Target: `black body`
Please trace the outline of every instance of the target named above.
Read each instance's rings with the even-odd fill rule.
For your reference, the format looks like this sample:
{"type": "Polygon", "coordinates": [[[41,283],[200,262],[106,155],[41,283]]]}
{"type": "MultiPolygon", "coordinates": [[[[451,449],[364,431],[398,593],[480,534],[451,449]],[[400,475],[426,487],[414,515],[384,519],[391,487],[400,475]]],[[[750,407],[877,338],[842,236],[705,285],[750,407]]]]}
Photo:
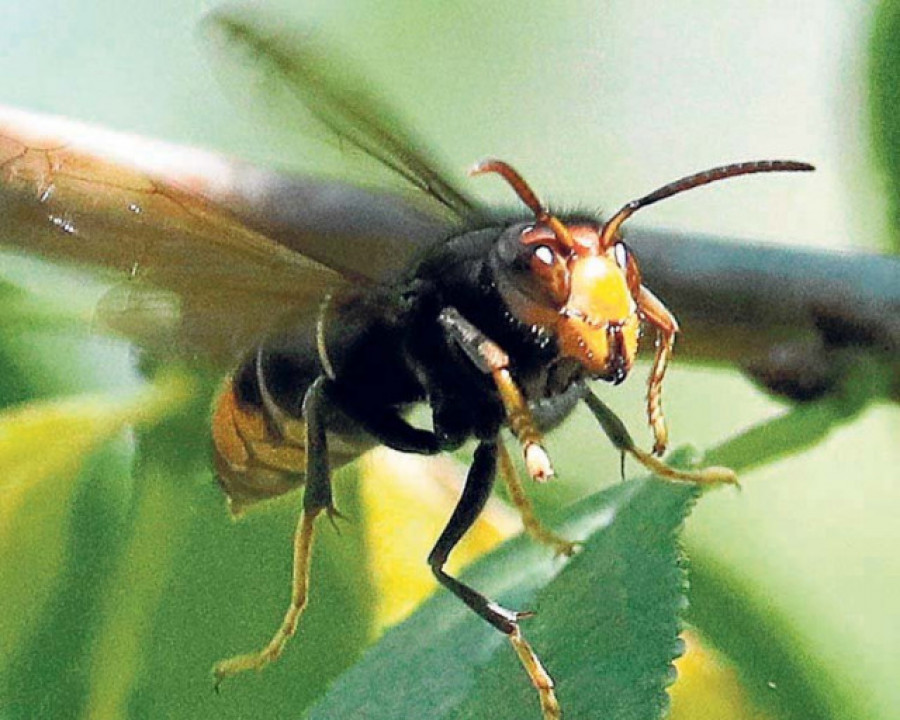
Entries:
{"type": "Polygon", "coordinates": [[[500,226],[464,233],[432,248],[410,272],[392,284],[340,290],[324,302],[317,317],[308,317],[284,334],[262,345],[238,373],[238,400],[263,410],[261,383],[280,409],[296,419],[302,417],[303,398],[311,384],[322,375],[330,406],[353,420],[378,443],[404,452],[431,453],[458,448],[466,439],[494,440],[505,420],[505,412],[491,377],[475,365],[460,344],[446,332],[440,313],[454,307],[467,321],[509,353],[511,369],[531,404],[542,429],[556,424],[578,400],[574,387],[581,374],[569,363],[560,361],[555,341],[538,327],[522,323],[508,310],[498,290],[490,260],[498,238],[508,228],[500,226]],[[433,415],[433,433],[410,427],[403,418],[406,410],[420,401],[430,404],[433,415]],[[316,335],[321,332],[321,348],[316,335]]]}
{"type": "Polygon", "coordinates": [[[454,449],[472,437],[479,442],[460,501],[428,559],[437,579],[495,627],[510,634],[517,617],[443,572],[448,555],[480,513],[491,492],[497,468],[499,432],[506,421],[506,411],[490,374],[474,360],[480,340],[489,339],[509,354],[509,365],[539,425],[545,429],[564,419],[581,396],[581,372],[573,362],[561,359],[555,340],[539,327],[522,322],[508,309],[497,286],[498,242],[505,232],[519,234],[525,224],[513,223],[463,233],[428,249],[421,261],[394,283],[351,289],[344,287],[325,299],[316,318],[307,316],[295,327],[262,345],[235,375],[235,399],[249,411],[262,413],[274,426],[279,411],[306,423],[308,436],[304,502],[306,511],[333,510],[327,442],[329,434],[357,438],[361,430],[375,442],[401,451],[428,454],[454,449]],[[432,410],[432,431],[416,428],[405,420],[406,410],[424,401],[432,410]],[[469,329],[470,341],[462,341],[447,329],[450,313],[469,329]]]}

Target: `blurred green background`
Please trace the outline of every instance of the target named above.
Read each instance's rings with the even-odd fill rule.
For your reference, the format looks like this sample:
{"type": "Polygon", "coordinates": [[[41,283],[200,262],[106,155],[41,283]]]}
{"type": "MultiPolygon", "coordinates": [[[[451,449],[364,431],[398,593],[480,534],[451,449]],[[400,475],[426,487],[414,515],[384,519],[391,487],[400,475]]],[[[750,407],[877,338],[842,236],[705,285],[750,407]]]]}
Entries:
{"type": "MultiPolygon", "coordinates": [[[[753,178],[705,189],[644,212],[638,223],[746,238],[846,250],[884,250],[896,243],[890,177],[879,162],[896,150],[883,113],[900,95],[869,85],[871,68],[883,81],[900,68],[869,54],[877,12],[884,32],[875,48],[897,47],[888,31],[896,3],[829,1],[799,3],[525,2],[386,3],[326,1],[259,4],[343,50],[460,177],[471,162],[491,154],[513,162],[551,205],[609,210],[676,177],[724,162],[767,157],[797,158],[817,165],[814,176],[753,178]]],[[[372,634],[372,585],[364,581],[369,551],[364,528],[324,534],[314,603],[304,624],[310,642],[264,674],[226,687],[226,702],[213,702],[207,672],[212,661],[267,637],[284,604],[294,512],[290,501],[231,526],[206,464],[206,395],[201,393],[144,441],[161,467],[145,462],[142,477],[129,479],[133,441],[127,433],[93,452],[73,482],[74,457],[54,470],[21,505],[0,515],[0,605],[5,605],[0,653],[0,717],[282,717],[321,692],[323,680],[351,663],[372,634]]],[[[744,493],[717,492],[704,498],[690,518],[683,538],[695,566],[695,621],[719,663],[743,678],[736,700],[751,718],[758,707],[773,716],[895,718],[899,705],[900,489],[900,415],[895,405],[874,402],[811,449],[743,476],[744,493]],[[788,710],[777,699],[796,679],[771,672],[800,666],[820,689],[825,705],[788,710]],[[794,652],[791,664],[754,666],[754,642],[768,635],[794,652]]],[[[149,3],[55,1],[34,5],[6,3],[0,28],[0,103],[68,116],[151,137],[213,149],[271,166],[313,169],[318,163],[300,128],[266,125],[264,108],[244,107],[231,82],[223,85],[197,35],[197,23],[215,3],[165,0],[149,3]]],[[[115,404],[141,386],[129,348],[70,330],[60,336],[46,315],[90,315],[92,288],[36,265],[3,258],[3,274],[28,295],[5,291],[0,390],[4,404],[94,390],[115,404]]],[[[673,442],[707,448],[785,411],[732,369],[683,367],[676,360],[665,389],[673,442]]],[[[578,418],[549,444],[561,479],[538,493],[543,506],[563,505],[588,491],[582,468],[606,467],[615,483],[617,458],[590,422],[578,418]]],[[[642,384],[637,378],[604,396],[636,431],[642,427],[642,384]]],[[[73,431],[64,412],[22,445],[41,459],[54,438],[73,431]]],[[[688,717],[722,717],[714,699],[675,698],[688,717]]],[[[475,193],[507,203],[501,183],[478,182],[475,193]]],[[[348,481],[343,505],[360,517],[363,498],[348,481]]],[[[415,537],[423,561],[432,538],[415,537]]]]}

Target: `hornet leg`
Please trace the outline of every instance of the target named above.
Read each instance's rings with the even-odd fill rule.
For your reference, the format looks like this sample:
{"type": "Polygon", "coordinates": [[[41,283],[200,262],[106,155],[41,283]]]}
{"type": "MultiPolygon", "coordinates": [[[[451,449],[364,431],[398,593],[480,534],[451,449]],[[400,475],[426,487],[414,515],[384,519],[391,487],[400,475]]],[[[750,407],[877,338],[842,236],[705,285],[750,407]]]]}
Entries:
{"type": "Polygon", "coordinates": [[[506,484],[510,499],[513,504],[520,513],[525,531],[536,541],[552,548],[556,554],[569,557],[575,554],[579,547],[578,543],[573,542],[559,536],[544,525],[535,513],[534,508],[525,491],[516,468],[506,447],[502,442],[498,440],[499,464],[500,474],[506,484]]]}
{"type": "Polygon", "coordinates": [[[298,623],[307,602],[311,556],[315,520],[323,510],[331,517],[335,514],[332,497],[325,428],[323,420],[324,412],[326,378],[322,375],[310,386],[304,398],[303,407],[307,432],[306,445],[307,453],[306,485],[303,498],[303,507],[294,536],[292,589],[290,605],[278,630],[266,646],[259,651],[236,656],[216,663],[213,670],[217,687],[226,678],[248,670],[260,670],[280,656],[288,639],[294,635],[298,623]]]}
{"type": "Polygon", "coordinates": [[[540,701],[545,720],[558,720],[561,716],[559,706],[555,696],[553,681],[530,646],[522,635],[517,621],[527,614],[511,611],[490,600],[472,588],[447,574],[443,568],[451,551],[468,530],[483,509],[492,489],[498,458],[498,447],[495,441],[481,441],[478,447],[460,499],[448,523],[428,557],[428,562],[438,581],[460,599],[482,618],[508,636],[530,680],[539,693],[540,701]]]}
{"type": "Polygon", "coordinates": [[[647,401],[648,420],[655,438],[653,453],[659,457],[664,453],[668,440],[668,432],[662,408],[661,388],[668,362],[674,347],[675,337],[679,327],[675,318],[665,305],[645,287],[641,286],[638,301],[638,308],[648,322],[658,329],[659,333],[656,343],[656,353],[648,382],[647,401]]]}
{"type": "Polygon", "coordinates": [[[501,348],[470,323],[454,308],[447,308],[441,312],[439,319],[447,334],[457,342],[473,364],[483,372],[491,374],[497,388],[506,413],[510,428],[522,446],[526,465],[530,475],[536,480],[543,481],[553,476],[553,470],[548,456],[542,445],[542,438],[526,401],[509,370],[509,357],[501,348]]]}
{"type": "Polygon", "coordinates": [[[616,416],[614,412],[589,390],[584,396],[585,402],[609,439],[622,454],[623,460],[626,453],[632,455],[636,460],[653,473],[665,479],[691,482],[701,484],[738,484],[737,478],[733,470],[725,467],[713,466],[694,471],[681,470],[667,465],[652,454],[641,449],[635,444],[623,422],[616,416]]]}

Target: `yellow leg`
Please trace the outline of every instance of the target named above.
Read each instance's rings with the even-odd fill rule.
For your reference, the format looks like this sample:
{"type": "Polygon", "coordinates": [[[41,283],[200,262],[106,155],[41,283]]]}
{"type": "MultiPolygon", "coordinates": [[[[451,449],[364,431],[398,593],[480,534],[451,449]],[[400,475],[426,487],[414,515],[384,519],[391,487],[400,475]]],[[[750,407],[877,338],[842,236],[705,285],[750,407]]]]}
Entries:
{"type": "Polygon", "coordinates": [[[610,440],[621,452],[629,454],[654,474],[665,479],[703,484],[729,484],[738,485],[737,475],[728,467],[712,466],[692,471],[673,468],[652,455],[636,446],[623,422],[602,401],[589,391],[584,398],[586,403],[610,440]]]}
{"type": "Polygon", "coordinates": [[[527,641],[523,637],[517,624],[508,636],[530,680],[539,693],[541,707],[544,720],[560,720],[562,716],[559,704],[556,698],[554,688],[554,682],[527,641]]]}
{"type": "Polygon", "coordinates": [[[280,627],[266,646],[259,651],[236,656],[218,662],[213,669],[217,687],[226,678],[248,670],[260,670],[280,656],[288,639],[294,635],[296,628],[307,602],[309,575],[315,520],[323,508],[316,508],[312,510],[304,510],[299,519],[294,539],[294,558],[291,602],[280,627]]]}
{"type": "Polygon", "coordinates": [[[542,445],[542,437],[536,426],[528,405],[506,366],[492,368],[491,373],[497,387],[506,412],[510,429],[522,445],[526,467],[532,478],[540,482],[550,479],[554,473],[549,457],[542,445]]]}
{"type": "Polygon", "coordinates": [[[668,442],[668,433],[663,412],[661,396],[662,384],[668,363],[674,347],[675,337],[679,327],[675,318],[662,302],[645,287],[641,286],[638,301],[639,308],[645,319],[659,330],[656,346],[656,353],[648,382],[647,399],[647,408],[648,420],[654,435],[654,454],[661,456],[664,452],[668,442]]]}
{"type": "Polygon", "coordinates": [[[499,441],[499,468],[501,476],[506,484],[511,501],[520,513],[525,531],[538,542],[550,546],[558,555],[571,556],[580,548],[578,544],[561,537],[547,528],[538,518],[526,493],[508,450],[503,443],[499,441]]]}
{"type": "Polygon", "coordinates": [[[523,448],[526,467],[532,478],[538,481],[548,480],[554,474],[548,454],[542,445],[542,438],[524,396],[509,371],[510,360],[506,352],[465,319],[455,308],[446,308],[439,318],[446,331],[459,345],[476,367],[492,376],[506,413],[509,426],[523,448]]]}

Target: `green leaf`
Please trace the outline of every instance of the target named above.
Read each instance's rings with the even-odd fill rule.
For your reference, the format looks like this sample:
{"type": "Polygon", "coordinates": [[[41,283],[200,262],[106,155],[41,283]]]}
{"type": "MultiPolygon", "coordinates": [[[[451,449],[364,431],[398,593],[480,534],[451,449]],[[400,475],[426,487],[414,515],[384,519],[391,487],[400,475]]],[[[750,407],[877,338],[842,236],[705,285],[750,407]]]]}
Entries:
{"type": "Polygon", "coordinates": [[[893,235],[893,248],[895,252],[900,246],[900,174],[900,3],[896,0],[885,0],[879,4],[875,15],[870,50],[870,62],[869,71],[871,128],[874,157],[884,173],[887,186],[887,196],[890,206],[893,235]]]}
{"type": "MultiPolygon", "coordinates": [[[[554,678],[563,712],[570,717],[657,718],[667,706],[666,686],[673,680],[672,660],[681,652],[679,614],[684,605],[684,581],[676,535],[695,498],[695,488],[652,480],[639,480],[622,484],[591,497],[573,509],[560,529],[566,536],[584,540],[583,551],[567,562],[527,538],[517,538],[485,557],[464,574],[464,580],[510,608],[536,610],[536,616],[521,623],[525,635],[554,678]]],[[[504,636],[489,627],[447,592],[439,592],[406,621],[385,634],[357,665],[339,679],[308,716],[317,720],[349,717],[382,718],[540,718],[538,698],[504,636]]]]}

